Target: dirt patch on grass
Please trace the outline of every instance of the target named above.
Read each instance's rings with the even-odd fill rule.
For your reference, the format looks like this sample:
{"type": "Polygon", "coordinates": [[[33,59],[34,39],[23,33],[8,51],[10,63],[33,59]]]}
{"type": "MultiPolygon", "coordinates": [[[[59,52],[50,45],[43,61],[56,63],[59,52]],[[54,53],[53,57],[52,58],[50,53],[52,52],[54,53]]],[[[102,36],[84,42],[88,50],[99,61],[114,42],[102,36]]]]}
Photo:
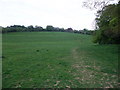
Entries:
{"type": "Polygon", "coordinates": [[[114,88],[116,87],[117,89],[118,85],[118,76],[114,74],[104,73],[106,72],[101,72],[101,68],[102,70],[101,66],[97,65],[95,60],[91,60],[87,59],[90,58],[86,56],[88,55],[84,53],[86,52],[79,52],[78,53],[77,48],[74,48],[71,53],[73,58],[74,62],[72,66],[72,68],[75,70],[72,72],[72,76],[73,75],[75,80],[76,80],[81,84],[86,87],[87,86],[89,88],[114,88]],[[88,64],[89,63],[91,64],[88,64]]]}
{"type": "Polygon", "coordinates": [[[77,48],[74,48],[72,51],[73,60],[74,59],[78,59],[79,57],[77,52],[77,48]]]}

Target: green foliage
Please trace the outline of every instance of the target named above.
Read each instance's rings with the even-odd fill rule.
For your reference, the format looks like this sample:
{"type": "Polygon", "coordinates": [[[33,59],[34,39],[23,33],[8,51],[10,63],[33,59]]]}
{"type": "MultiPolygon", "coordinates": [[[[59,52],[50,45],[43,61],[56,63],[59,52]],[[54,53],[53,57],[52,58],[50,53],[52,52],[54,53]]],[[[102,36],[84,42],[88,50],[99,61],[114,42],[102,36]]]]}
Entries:
{"type": "Polygon", "coordinates": [[[49,24],[46,28],[47,31],[54,31],[54,27],[50,25],[49,24]]]}
{"type": "Polygon", "coordinates": [[[56,32],[67,32],[76,33],[83,34],[92,35],[93,33],[93,31],[87,29],[83,30],[74,30],[71,28],[66,29],[57,27],[54,27],[50,25],[47,25],[45,29],[42,28],[44,27],[39,26],[35,26],[35,27],[31,25],[27,27],[19,25],[12,25],[14,26],[9,26],[2,29],[1,30],[2,33],[17,32],[42,32],[40,31],[44,32],[42,31],[56,32]]]}
{"type": "Polygon", "coordinates": [[[35,31],[44,31],[43,27],[39,26],[35,26],[34,30],[35,28],[35,31]]]}
{"type": "Polygon", "coordinates": [[[96,24],[98,28],[97,27],[98,31],[94,34],[94,38],[93,42],[95,43],[104,44],[114,44],[112,43],[120,44],[120,23],[119,25],[120,15],[119,17],[118,12],[120,9],[120,5],[118,4],[114,5],[116,4],[112,4],[104,7],[103,8],[102,10],[97,12],[97,18],[94,20],[96,20],[96,24]]]}

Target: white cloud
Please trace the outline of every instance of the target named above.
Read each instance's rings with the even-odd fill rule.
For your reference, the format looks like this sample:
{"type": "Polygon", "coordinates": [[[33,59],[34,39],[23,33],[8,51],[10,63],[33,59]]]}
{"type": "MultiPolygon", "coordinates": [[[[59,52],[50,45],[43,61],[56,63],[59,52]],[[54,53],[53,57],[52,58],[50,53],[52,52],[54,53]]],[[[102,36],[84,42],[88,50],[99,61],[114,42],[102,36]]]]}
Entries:
{"type": "Polygon", "coordinates": [[[88,9],[82,8],[82,1],[84,0],[0,0],[0,12],[1,10],[0,19],[0,25],[2,26],[13,25],[15,24],[28,26],[29,25],[39,25],[44,27],[47,25],[52,25],[56,27],[62,27],[66,28],[71,27],[74,29],[81,29],[85,28],[92,29],[92,22],[93,22],[95,17],[94,12],[95,11],[91,11],[88,9]]]}

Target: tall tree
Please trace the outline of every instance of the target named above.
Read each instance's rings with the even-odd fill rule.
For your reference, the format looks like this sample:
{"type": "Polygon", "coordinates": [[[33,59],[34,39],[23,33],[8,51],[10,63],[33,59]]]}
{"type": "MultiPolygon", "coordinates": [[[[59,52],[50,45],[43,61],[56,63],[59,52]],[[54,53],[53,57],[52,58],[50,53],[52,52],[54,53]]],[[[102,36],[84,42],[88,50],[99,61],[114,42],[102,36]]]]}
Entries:
{"type": "Polygon", "coordinates": [[[112,43],[110,44],[114,43],[119,44],[120,42],[120,23],[119,19],[120,21],[120,17],[118,13],[119,11],[120,13],[120,5],[119,3],[117,4],[111,4],[104,7],[103,8],[103,9],[98,11],[97,14],[98,14],[96,18],[96,24],[98,27],[97,26],[97,31],[95,33],[94,38],[94,42],[97,43],[103,44],[108,43],[112,43]]]}
{"type": "Polygon", "coordinates": [[[120,1],[116,4],[109,4],[113,1],[116,1],[114,0],[85,0],[87,1],[83,2],[83,5],[88,8],[93,9],[95,9],[99,10],[97,12],[95,22],[96,20],[96,30],[94,34],[94,40],[92,40],[96,43],[103,44],[109,43],[110,44],[114,43],[119,44],[120,42],[120,17],[118,13],[120,13],[120,1]]]}

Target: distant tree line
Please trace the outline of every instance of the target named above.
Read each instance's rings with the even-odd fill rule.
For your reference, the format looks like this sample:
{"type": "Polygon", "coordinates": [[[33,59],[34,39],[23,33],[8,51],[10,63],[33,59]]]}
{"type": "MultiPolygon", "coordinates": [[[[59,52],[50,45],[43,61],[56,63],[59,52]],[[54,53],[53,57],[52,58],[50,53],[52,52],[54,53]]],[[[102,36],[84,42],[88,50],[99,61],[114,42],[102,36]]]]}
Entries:
{"type": "Polygon", "coordinates": [[[3,27],[2,29],[2,33],[6,33],[15,32],[45,32],[45,31],[49,32],[47,31],[52,32],[68,32],[72,33],[85,34],[89,35],[93,34],[93,31],[91,30],[86,29],[80,30],[74,30],[71,28],[63,29],[65,28],[54,27],[51,25],[47,25],[46,28],[44,28],[40,26],[35,26],[35,27],[31,25],[26,27],[22,25],[13,25],[11,26],[3,27]]]}

